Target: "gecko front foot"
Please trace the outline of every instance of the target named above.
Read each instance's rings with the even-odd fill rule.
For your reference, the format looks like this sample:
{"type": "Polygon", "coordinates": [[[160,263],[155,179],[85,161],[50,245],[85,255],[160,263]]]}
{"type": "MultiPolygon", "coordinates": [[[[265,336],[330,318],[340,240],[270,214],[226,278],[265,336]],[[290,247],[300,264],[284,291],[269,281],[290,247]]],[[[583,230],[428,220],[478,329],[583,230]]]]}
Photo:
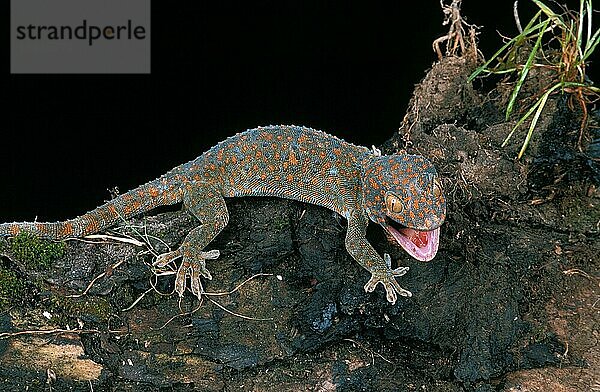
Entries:
{"type": "Polygon", "coordinates": [[[365,284],[364,288],[366,292],[373,292],[378,284],[381,283],[384,287],[386,291],[386,298],[393,306],[397,299],[397,294],[407,297],[412,297],[412,292],[402,288],[397,282],[395,278],[404,275],[409,269],[409,267],[399,267],[395,269],[391,270],[391,259],[388,253],[383,255],[387,268],[383,269],[378,268],[371,271],[372,275],[369,281],[365,284]]]}
{"type": "Polygon", "coordinates": [[[188,251],[182,251],[180,247],[179,249],[174,251],[165,253],[158,256],[154,266],[163,267],[175,260],[177,258],[182,257],[182,262],[177,271],[175,283],[175,291],[181,296],[183,296],[186,288],[186,280],[189,275],[190,279],[190,288],[193,294],[200,299],[202,292],[200,284],[200,276],[212,281],[212,277],[206,266],[206,260],[217,259],[220,255],[219,250],[212,250],[207,252],[201,251],[192,252],[188,251]]]}

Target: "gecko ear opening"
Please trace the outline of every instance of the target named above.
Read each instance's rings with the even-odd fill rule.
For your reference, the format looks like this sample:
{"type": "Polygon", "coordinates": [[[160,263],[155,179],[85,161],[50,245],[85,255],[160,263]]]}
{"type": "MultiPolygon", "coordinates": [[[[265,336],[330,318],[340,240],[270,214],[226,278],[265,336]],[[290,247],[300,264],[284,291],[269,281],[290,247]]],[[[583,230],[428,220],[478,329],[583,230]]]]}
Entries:
{"type": "Polygon", "coordinates": [[[387,207],[388,212],[395,214],[401,213],[402,212],[404,207],[401,201],[397,196],[392,193],[388,192],[385,197],[386,209],[387,207]]]}

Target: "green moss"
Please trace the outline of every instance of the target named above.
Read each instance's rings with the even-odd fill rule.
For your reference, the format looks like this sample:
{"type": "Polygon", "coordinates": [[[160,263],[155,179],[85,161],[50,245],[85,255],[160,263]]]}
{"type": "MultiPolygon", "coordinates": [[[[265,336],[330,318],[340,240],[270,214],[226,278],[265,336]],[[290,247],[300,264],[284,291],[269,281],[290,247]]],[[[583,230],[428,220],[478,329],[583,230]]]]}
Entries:
{"type": "MultiPolygon", "coordinates": [[[[105,299],[100,297],[88,296],[77,298],[72,298],[60,296],[53,296],[51,301],[55,308],[60,310],[66,317],[74,317],[79,318],[92,319],[97,322],[106,322],[111,314],[112,309],[110,303],[105,299]]],[[[66,324],[69,321],[63,320],[66,324]]]]}
{"type": "Polygon", "coordinates": [[[546,327],[542,325],[538,325],[533,327],[531,335],[531,339],[533,343],[538,343],[543,341],[547,339],[550,335],[546,327]]]}
{"type": "Polygon", "coordinates": [[[0,311],[4,311],[14,303],[18,299],[22,299],[25,293],[25,286],[21,279],[20,280],[14,271],[8,270],[0,266],[0,311]]]}
{"type": "Polygon", "coordinates": [[[66,246],[63,242],[55,242],[44,240],[29,232],[21,232],[11,239],[9,246],[11,251],[14,256],[31,268],[38,269],[46,269],[50,266],[52,261],[62,256],[64,253],[66,246]]]}
{"type": "Polygon", "coordinates": [[[289,222],[288,217],[284,216],[278,216],[280,217],[275,217],[271,223],[271,228],[273,228],[278,232],[289,226],[289,222]]]}

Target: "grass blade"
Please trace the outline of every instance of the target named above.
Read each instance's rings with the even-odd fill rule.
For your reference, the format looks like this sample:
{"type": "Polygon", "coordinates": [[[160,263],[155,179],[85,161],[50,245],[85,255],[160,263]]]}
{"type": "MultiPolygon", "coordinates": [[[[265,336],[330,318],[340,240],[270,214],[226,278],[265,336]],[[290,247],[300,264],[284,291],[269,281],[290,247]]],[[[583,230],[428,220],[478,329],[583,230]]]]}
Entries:
{"type": "MultiPolygon", "coordinates": [[[[561,17],[561,16],[555,13],[547,6],[539,0],[532,0],[541,10],[548,18],[555,21],[558,25],[565,26],[564,22],[561,17]]],[[[582,1],[584,0],[579,0],[582,1]]]]}
{"type": "Polygon", "coordinates": [[[586,47],[584,53],[582,57],[582,61],[585,61],[594,51],[596,47],[600,41],[600,29],[597,29],[590,41],[586,42],[586,47]]]}
{"type": "Polygon", "coordinates": [[[586,49],[587,47],[587,43],[591,42],[590,41],[590,38],[592,34],[592,11],[593,13],[592,6],[592,2],[593,1],[589,0],[584,3],[587,5],[588,15],[588,31],[585,42],[586,42],[586,49]]]}
{"type": "Polygon", "coordinates": [[[552,91],[551,89],[542,96],[538,102],[536,112],[531,122],[527,135],[516,159],[520,159],[524,153],[528,145],[534,130],[537,124],[540,115],[544,108],[547,101],[548,97],[552,91]]]}
{"type": "Polygon", "coordinates": [[[539,10],[525,28],[522,33],[516,36],[510,40],[505,44],[496,52],[491,56],[489,60],[479,67],[471,74],[467,80],[467,82],[470,82],[483,72],[487,70],[489,66],[493,61],[497,59],[499,55],[503,53],[506,49],[516,42],[517,40],[526,38],[528,34],[539,29],[545,22],[540,22],[532,26],[532,23],[542,14],[539,10]]]}
{"type": "Polygon", "coordinates": [[[578,17],[577,28],[577,46],[581,52],[583,38],[583,28],[585,15],[584,12],[584,0],[580,0],[580,4],[578,17]]]}
{"type": "Polygon", "coordinates": [[[505,116],[507,120],[512,112],[517,97],[528,73],[532,66],[533,61],[535,58],[539,49],[545,31],[550,21],[548,18],[543,24],[538,34],[536,42],[522,70],[521,71],[519,79],[515,87],[512,92],[510,99],[508,103],[505,116]]]}
{"type": "Polygon", "coordinates": [[[501,147],[505,147],[510,139],[521,124],[535,111],[539,104],[539,99],[518,121],[512,129],[511,131],[505,139],[502,144],[501,147]]]}
{"type": "Polygon", "coordinates": [[[544,96],[546,96],[546,99],[544,99],[544,105],[547,97],[560,87],[571,87],[583,85],[579,83],[568,83],[560,84],[560,83],[555,85],[551,88],[541,97],[535,103],[519,120],[515,125],[511,131],[502,144],[501,147],[505,147],[508,142],[518,127],[537,109],[541,103],[544,96]]]}

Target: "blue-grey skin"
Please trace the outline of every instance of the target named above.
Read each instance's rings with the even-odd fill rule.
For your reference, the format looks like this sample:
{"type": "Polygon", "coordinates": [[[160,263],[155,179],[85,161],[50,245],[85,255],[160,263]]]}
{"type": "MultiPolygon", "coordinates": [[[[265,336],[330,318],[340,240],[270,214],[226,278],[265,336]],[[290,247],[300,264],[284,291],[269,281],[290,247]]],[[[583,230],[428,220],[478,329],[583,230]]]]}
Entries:
{"type": "Polygon", "coordinates": [[[435,169],[424,157],[412,155],[398,155],[382,156],[364,147],[356,146],[328,134],[308,128],[295,126],[269,126],[249,130],[231,137],[213,147],[196,159],[177,167],[157,179],[128,192],[81,216],[67,221],[50,223],[22,222],[0,224],[0,236],[13,236],[22,231],[28,231],[48,239],[59,240],[71,237],[81,237],[106,229],[117,222],[161,206],[181,203],[201,223],[189,232],[178,249],[158,256],[155,265],[162,268],[176,259],[183,258],[176,277],[176,292],[184,294],[188,275],[192,294],[201,297],[200,276],[212,280],[205,261],[219,257],[219,250],[203,250],[227,224],[229,219],[225,198],[245,196],[273,196],[296,200],[329,208],[347,219],[348,223],[345,245],[351,256],[372,275],[364,290],[371,292],[380,283],[385,287],[388,302],[395,303],[397,295],[410,296],[410,292],[400,287],[394,278],[406,274],[408,267],[392,269],[389,255],[380,256],[366,239],[365,234],[369,220],[378,223],[410,254],[420,260],[429,260],[435,256],[439,239],[439,226],[444,222],[446,206],[435,169]]]}

